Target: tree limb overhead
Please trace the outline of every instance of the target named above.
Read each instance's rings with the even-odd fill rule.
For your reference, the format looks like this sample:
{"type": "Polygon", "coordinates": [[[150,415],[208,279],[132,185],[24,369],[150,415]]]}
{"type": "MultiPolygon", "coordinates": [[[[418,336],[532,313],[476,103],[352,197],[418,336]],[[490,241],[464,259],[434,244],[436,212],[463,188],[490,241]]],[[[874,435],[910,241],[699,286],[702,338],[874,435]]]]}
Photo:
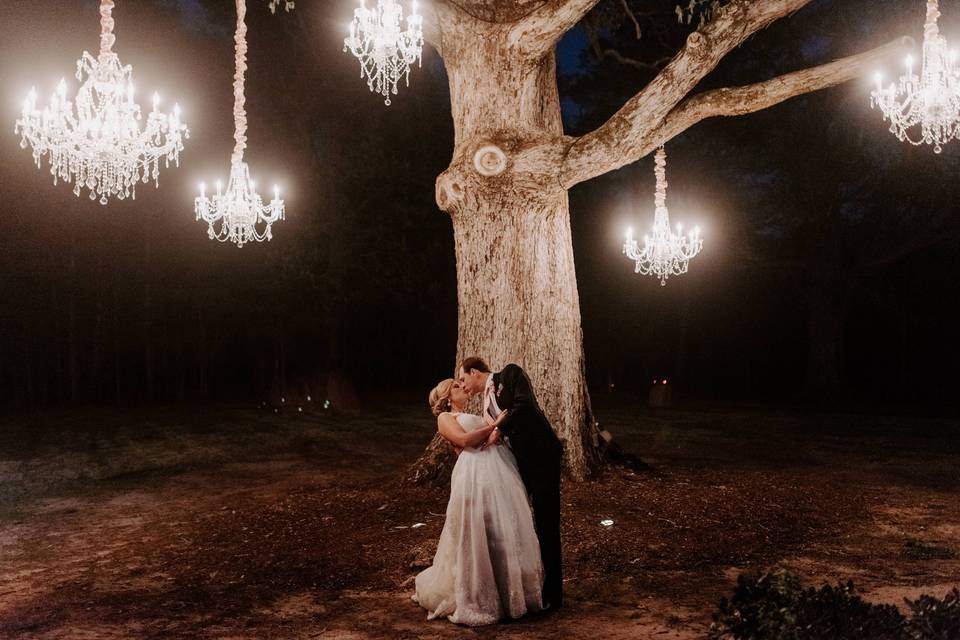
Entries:
{"type": "Polygon", "coordinates": [[[708,91],[689,98],[674,108],[666,118],[661,129],[663,136],[673,137],[697,122],[710,117],[742,115],[765,109],[795,96],[834,86],[865,75],[870,70],[880,61],[892,55],[909,49],[913,42],[911,38],[901,37],[880,47],[822,65],[790,73],[762,82],[740,87],[724,88],[708,91]]]}
{"type": "Polygon", "coordinates": [[[613,170],[640,157],[638,145],[663,119],[720,61],[724,56],[754,33],[807,4],[811,0],[734,0],[717,13],[711,22],[689,36],[686,45],[662,71],[603,125],[594,131],[576,140],[568,153],[561,178],[562,184],[569,186],[613,170]]]}
{"type": "Polygon", "coordinates": [[[424,40],[429,44],[443,57],[443,41],[445,37],[449,38],[458,21],[469,17],[456,7],[445,0],[434,0],[425,4],[421,12],[423,16],[423,30],[424,40]]]}
{"type": "Polygon", "coordinates": [[[534,60],[538,60],[551,51],[562,36],[571,29],[597,4],[598,0],[547,0],[544,4],[516,23],[510,33],[509,42],[520,50],[525,57],[534,60]]]}

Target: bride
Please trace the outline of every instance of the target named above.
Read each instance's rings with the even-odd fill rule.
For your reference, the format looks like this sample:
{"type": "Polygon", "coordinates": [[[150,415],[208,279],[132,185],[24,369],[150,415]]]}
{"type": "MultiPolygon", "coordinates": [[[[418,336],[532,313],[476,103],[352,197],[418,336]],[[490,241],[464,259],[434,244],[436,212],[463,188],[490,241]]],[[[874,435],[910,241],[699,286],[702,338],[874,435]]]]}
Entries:
{"type": "Polygon", "coordinates": [[[429,394],[429,403],[438,420],[439,433],[454,446],[459,455],[452,472],[450,495],[444,525],[433,564],[415,578],[416,594],[412,598],[428,611],[428,619],[444,617],[455,623],[474,626],[494,623],[505,617],[514,618],[543,609],[541,595],[543,572],[539,547],[527,495],[512,452],[505,446],[484,444],[497,424],[487,425],[482,417],[462,412],[468,396],[457,381],[447,379],[439,383],[429,394]]]}

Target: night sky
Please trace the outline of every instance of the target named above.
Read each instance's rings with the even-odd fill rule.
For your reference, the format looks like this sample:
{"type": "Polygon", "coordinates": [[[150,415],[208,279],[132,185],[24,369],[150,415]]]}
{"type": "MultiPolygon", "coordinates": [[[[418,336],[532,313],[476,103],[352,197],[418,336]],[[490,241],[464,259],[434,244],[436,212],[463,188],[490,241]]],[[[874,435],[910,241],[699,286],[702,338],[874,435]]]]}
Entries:
{"type": "MultiPolygon", "coordinates": [[[[318,389],[334,376],[366,403],[387,396],[418,398],[452,367],[456,344],[455,266],[450,221],[435,205],[433,181],[451,159],[453,133],[443,64],[431,49],[389,108],[367,89],[355,60],[341,49],[353,2],[302,0],[293,13],[271,16],[264,2],[249,2],[248,161],[259,185],[279,184],[287,203],[287,221],[275,224],[273,242],[237,248],[209,241],[191,206],[199,183],[226,179],[232,142],[231,100],[233,3],[184,0],[118,3],[115,52],[132,67],[142,106],[157,89],[168,106],[178,99],[191,132],[180,167],[161,171],[159,190],[143,185],[135,202],[92,203],[37,169],[12,132],[21,102],[33,85],[44,103],[62,76],[70,81],[80,52],[97,47],[97,2],[75,0],[38,0],[1,6],[0,75],[7,135],[0,137],[0,217],[0,380],[4,407],[208,400],[254,401],[285,389],[318,389]]],[[[667,145],[670,218],[704,228],[705,248],[687,273],[664,286],[637,275],[619,250],[625,227],[647,228],[654,212],[652,157],[577,187],[570,194],[589,383],[601,394],[613,380],[622,394],[643,394],[653,377],[673,379],[678,399],[718,402],[838,401],[939,412],[955,406],[958,314],[950,303],[960,292],[958,185],[960,141],[938,155],[897,142],[869,105],[870,77],[745,117],[700,123],[667,145]],[[837,349],[839,383],[826,388],[811,367],[813,352],[837,349]]],[[[838,3],[820,0],[754,37],[725,60],[697,89],[752,82],[882,44],[901,34],[921,39],[922,2],[900,1],[838,3]]],[[[557,51],[566,130],[578,135],[600,124],[653,76],[595,56],[583,25],[566,35],[557,51]]],[[[662,17],[639,44],[626,20],[603,23],[598,36],[608,45],[649,61],[676,50],[688,32],[664,1],[662,17]]],[[[960,35],[960,9],[944,6],[941,31],[960,35]]],[[[895,59],[886,67],[888,78],[901,70],[895,59]]]]}

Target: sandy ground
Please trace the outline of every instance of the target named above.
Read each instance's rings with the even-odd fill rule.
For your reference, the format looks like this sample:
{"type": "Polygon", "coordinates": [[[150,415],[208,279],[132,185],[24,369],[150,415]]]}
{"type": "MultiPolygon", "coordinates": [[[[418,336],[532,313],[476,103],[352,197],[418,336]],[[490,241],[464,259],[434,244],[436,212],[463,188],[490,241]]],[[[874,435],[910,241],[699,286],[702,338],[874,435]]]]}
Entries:
{"type": "Polygon", "coordinates": [[[429,622],[410,598],[410,579],[429,561],[443,522],[445,488],[407,487],[399,479],[432,435],[432,422],[416,407],[385,408],[352,415],[284,406],[278,411],[215,407],[57,413],[4,419],[0,424],[0,638],[357,638],[702,638],[718,599],[729,594],[739,572],[782,567],[796,570],[812,583],[853,579],[869,601],[896,603],[924,592],[941,596],[960,581],[960,429],[950,420],[786,412],[767,409],[698,409],[657,412],[600,399],[597,412],[623,445],[653,467],[645,473],[613,467],[597,480],[564,484],[566,607],[558,612],[488,628],[464,629],[442,621],[429,622]]]}

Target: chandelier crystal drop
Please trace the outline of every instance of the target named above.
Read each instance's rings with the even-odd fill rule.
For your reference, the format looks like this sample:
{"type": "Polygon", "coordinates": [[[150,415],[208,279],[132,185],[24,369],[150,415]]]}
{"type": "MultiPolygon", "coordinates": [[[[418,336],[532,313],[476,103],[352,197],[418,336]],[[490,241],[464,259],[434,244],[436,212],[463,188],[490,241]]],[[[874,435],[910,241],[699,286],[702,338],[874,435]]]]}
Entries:
{"type": "Polygon", "coordinates": [[[344,51],[349,51],[360,60],[362,78],[366,77],[369,89],[384,96],[386,106],[391,104],[390,95],[396,95],[398,84],[402,78],[408,87],[411,64],[420,65],[423,45],[422,16],[418,15],[416,0],[412,1],[411,14],[404,20],[402,6],[395,0],[377,0],[377,7],[369,10],[361,0],[361,6],[355,9],[349,37],[344,40],[344,51]],[[405,21],[406,29],[400,28],[405,21]]]}
{"type": "Polygon", "coordinates": [[[255,188],[255,183],[250,177],[249,168],[244,159],[247,123],[245,108],[244,83],[247,50],[245,16],[246,11],[245,0],[237,0],[237,28],[235,38],[236,47],[234,89],[235,147],[231,159],[230,177],[224,192],[221,181],[217,183],[216,194],[207,197],[205,184],[200,184],[200,196],[195,199],[196,220],[208,222],[208,237],[223,242],[230,241],[241,247],[248,242],[272,240],[272,224],[285,218],[284,201],[280,199],[278,187],[274,187],[273,199],[266,206],[255,188]]]}
{"type": "Polygon", "coordinates": [[[689,261],[699,253],[703,244],[698,226],[686,235],[682,234],[682,225],[678,224],[675,232],[671,230],[668,210],[666,206],[666,192],[668,184],[666,180],[666,151],[662,145],[655,154],[655,165],[656,187],[654,224],[650,234],[644,237],[644,247],[640,248],[639,243],[635,240],[631,228],[627,232],[623,252],[629,259],[635,261],[635,272],[644,275],[652,275],[660,279],[660,283],[663,287],[670,275],[680,275],[687,272],[689,261]]]}
{"type": "Polygon", "coordinates": [[[157,187],[161,160],[166,168],[172,162],[177,165],[184,140],[190,136],[187,127],[181,120],[179,106],[175,105],[172,114],[159,112],[159,96],[154,93],[152,110],[143,125],[140,107],[135,100],[131,66],[122,64],[112,49],[114,42],[113,0],[100,0],[101,24],[100,53],[96,58],[86,51],[78,61],[76,76],[82,83],[73,101],[68,99],[66,81],[61,81],[48,106],[38,108],[36,90],[31,90],[23,105],[21,118],[15,122],[15,134],[20,135],[22,148],[31,147],[34,161],[40,169],[43,157],[47,155],[55,184],[62,181],[74,184],[74,192],[78,197],[83,189],[88,189],[90,198],[106,205],[112,196],[120,199],[135,198],[137,183],[153,180],[157,187]]]}
{"type": "Polygon", "coordinates": [[[941,153],[943,145],[960,136],[960,70],[957,65],[957,51],[949,49],[945,38],[939,33],[938,24],[939,15],[938,0],[928,0],[926,4],[926,20],[924,29],[923,50],[919,76],[914,74],[912,55],[906,58],[906,74],[900,77],[899,82],[884,87],[882,74],[878,72],[875,77],[877,86],[871,95],[871,106],[880,108],[885,120],[890,120],[890,130],[898,139],[915,145],[932,144],[936,153],[941,153]]]}

